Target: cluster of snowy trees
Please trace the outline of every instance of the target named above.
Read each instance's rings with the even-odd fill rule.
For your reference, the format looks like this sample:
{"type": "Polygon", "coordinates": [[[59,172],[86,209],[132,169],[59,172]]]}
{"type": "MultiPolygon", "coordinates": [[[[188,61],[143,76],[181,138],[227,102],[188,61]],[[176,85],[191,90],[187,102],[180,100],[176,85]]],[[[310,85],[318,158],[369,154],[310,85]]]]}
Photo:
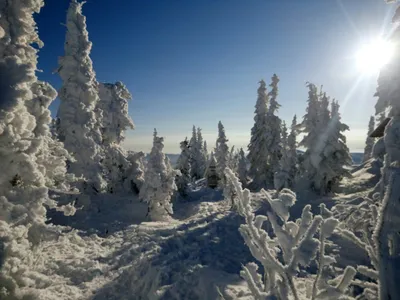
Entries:
{"type": "Polygon", "coordinates": [[[343,177],[349,175],[347,167],[351,166],[352,162],[343,132],[349,128],[341,122],[338,102],[333,100],[329,104],[329,97],[321,91],[312,83],[308,83],[309,95],[307,111],[301,123],[297,124],[296,115],[293,119],[289,136],[286,125],[276,114],[280,106],[277,100],[279,78],[274,73],[270,85],[271,91],[267,92],[266,82],[262,80],[258,89],[258,96],[255,108],[254,126],[251,131],[251,139],[248,148],[248,158],[250,165],[249,171],[252,181],[249,187],[253,190],[259,190],[263,188],[275,188],[279,190],[283,188],[295,188],[298,181],[303,183],[302,187],[310,188],[321,194],[326,194],[335,190],[343,177]],[[297,147],[304,148],[305,152],[299,157],[297,147]],[[297,144],[296,139],[298,134],[302,134],[304,138],[297,144]]]}
{"type": "Polygon", "coordinates": [[[58,206],[56,201],[49,197],[49,189],[67,192],[71,190],[89,195],[105,192],[139,192],[143,184],[143,153],[133,153],[128,155],[121,146],[125,130],[134,126],[128,114],[127,104],[132,95],[121,82],[110,84],[97,82],[90,55],[91,45],[86,28],[86,20],[82,13],[82,3],[72,0],[67,13],[66,26],[67,30],[64,48],[65,52],[60,58],[58,72],[62,80],[62,86],[58,92],[58,96],[61,101],[56,120],[52,120],[48,105],[57,97],[55,89],[46,82],[39,81],[36,75],[38,49],[44,45],[39,38],[33,14],[38,13],[44,4],[43,0],[10,1],[0,0],[0,163],[2,170],[0,177],[0,200],[2,207],[0,215],[0,243],[2,262],[0,277],[0,299],[34,299],[30,292],[31,281],[25,279],[33,248],[41,242],[56,234],[51,227],[46,225],[46,207],[57,209],[67,215],[73,215],[76,210],[72,205],[58,206]]]}

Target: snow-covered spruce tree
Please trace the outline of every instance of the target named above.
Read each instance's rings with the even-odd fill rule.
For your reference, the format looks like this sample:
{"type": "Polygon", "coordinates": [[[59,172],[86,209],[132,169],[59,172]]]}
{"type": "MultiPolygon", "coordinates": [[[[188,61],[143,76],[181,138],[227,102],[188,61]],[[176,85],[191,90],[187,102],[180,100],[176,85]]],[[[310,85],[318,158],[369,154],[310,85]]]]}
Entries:
{"type": "Polygon", "coordinates": [[[266,126],[268,127],[269,131],[267,142],[269,168],[268,172],[267,179],[270,185],[273,184],[274,175],[279,169],[279,162],[281,158],[282,153],[281,152],[282,145],[281,144],[281,119],[274,113],[277,113],[281,105],[277,101],[279,79],[275,73],[271,79],[271,84],[269,85],[271,89],[269,93],[270,99],[270,105],[267,114],[267,122],[266,126]]]}
{"type": "Polygon", "coordinates": [[[192,137],[191,137],[189,145],[190,149],[190,175],[192,179],[200,179],[202,174],[199,174],[199,155],[198,142],[197,131],[195,125],[193,125],[192,132],[192,137]]]}
{"type": "Polygon", "coordinates": [[[136,193],[134,194],[139,194],[140,190],[143,185],[144,181],[144,167],[143,160],[146,155],[142,152],[137,152],[133,153],[128,153],[127,159],[129,163],[129,167],[125,170],[125,174],[124,187],[125,191],[130,191],[136,193]]]}
{"type": "Polygon", "coordinates": [[[310,205],[306,205],[303,209],[301,217],[295,222],[289,221],[289,210],[296,200],[295,194],[287,189],[283,189],[274,200],[265,190],[261,190],[261,196],[269,206],[266,216],[261,215],[255,216],[250,203],[251,199],[250,190],[242,190],[240,182],[233,172],[227,168],[226,172],[227,180],[231,182],[234,189],[237,210],[245,219],[245,224],[241,225],[239,230],[252,254],[261,264],[264,270],[263,276],[258,273],[258,265],[254,263],[248,263],[241,272],[241,276],[245,279],[251,292],[255,299],[265,300],[270,299],[293,299],[297,300],[354,299],[346,295],[348,288],[357,272],[353,267],[347,266],[342,275],[335,278],[330,278],[328,269],[332,269],[332,265],[336,262],[334,257],[326,254],[325,249],[326,239],[330,237],[339,223],[322,203],[320,215],[312,216],[310,205]],[[300,287],[297,276],[299,267],[307,267],[317,256],[318,252],[318,269],[312,285],[306,285],[306,290],[300,293],[300,287]],[[265,221],[269,221],[274,234],[267,232],[261,227],[265,221]],[[328,284],[328,279],[333,279],[335,283],[328,284]],[[317,231],[319,239],[315,238],[317,231]]]}
{"type": "Polygon", "coordinates": [[[400,253],[400,238],[399,233],[400,223],[399,219],[400,211],[400,110],[400,53],[399,49],[400,33],[400,7],[398,7],[393,18],[395,29],[390,37],[395,47],[395,51],[388,64],[383,67],[379,76],[376,96],[378,96],[378,100],[375,107],[377,114],[382,113],[388,106],[389,110],[388,115],[391,119],[386,127],[384,138],[386,153],[383,171],[383,175],[388,177],[388,182],[383,200],[380,208],[378,222],[374,234],[379,270],[379,291],[380,299],[398,299],[400,294],[400,253]]]}
{"type": "Polygon", "coordinates": [[[282,151],[282,156],[279,162],[279,169],[274,175],[274,185],[276,190],[279,191],[283,189],[284,188],[289,188],[289,186],[293,184],[292,183],[290,179],[290,173],[291,167],[290,163],[291,163],[289,150],[288,145],[288,141],[287,128],[285,123],[283,121],[282,130],[282,135],[281,140],[282,146],[281,153],[282,151]]]}
{"type": "Polygon", "coordinates": [[[217,163],[216,168],[219,179],[222,181],[222,185],[225,181],[224,171],[227,166],[228,166],[229,160],[229,149],[227,144],[228,140],[226,137],[224,127],[221,121],[219,121],[218,126],[218,137],[216,142],[215,157],[217,163]]]}
{"type": "Polygon", "coordinates": [[[239,151],[236,150],[234,145],[233,147],[232,145],[230,152],[229,150],[228,163],[228,167],[236,172],[238,168],[239,158],[239,151]]]}
{"type": "Polygon", "coordinates": [[[315,165],[313,164],[312,157],[319,157],[320,154],[316,152],[316,146],[318,142],[319,138],[321,134],[321,129],[319,123],[319,110],[320,104],[318,98],[318,94],[317,87],[311,83],[307,83],[308,90],[308,106],[302,122],[298,126],[299,132],[304,134],[303,139],[299,143],[299,147],[304,147],[306,150],[302,157],[301,172],[300,176],[304,179],[310,181],[315,176],[317,171],[315,165]]]}
{"type": "Polygon", "coordinates": [[[73,159],[60,141],[51,133],[49,124],[52,124],[51,112],[50,114],[49,106],[54,99],[56,98],[57,94],[53,87],[46,82],[36,81],[31,88],[34,98],[26,103],[28,110],[36,119],[36,125],[33,131],[36,137],[41,143],[36,154],[36,159],[41,173],[45,176],[46,182],[46,186],[59,189],[68,190],[74,179],[72,174],[66,174],[66,161],[73,159]]]}
{"type": "Polygon", "coordinates": [[[176,168],[181,172],[181,176],[177,179],[177,187],[179,192],[182,196],[186,196],[187,194],[187,190],[188,186],[191,181],[190,170],[190,152],[189,143],[186,138],[185,140],[180,143],[181,154],[180,155],[177,161],[177,165],[176,168]]]}
{"type": "Polygon", "coordinates": [[[144,174],[144,182],[139,195],[140,199],[141,199],[148,203],[148,217],[153,221],[166,221],[170,219],[173,212],[171,200],[173,194],[177,189],[175,182],[175,177],[181,173],[177,170],[173,170],[171,166],[166,163],[166,157],[163,152],[164,145],[163,142],[163,138],[157,136],[157,131],[154,130],[153,146],[148,158],[147,167],[144,174]]]}
{"type": "Polygon", "coordinates": [[[363,162],[365,162],[371,158],[372,156],[372,151],[374,143],[374,138],[370,137],[371,133],[374,131],[375,125],[375,121],[374,116],[371,116],[370,119],[368,126],[368,131],[367,135],[365,148],[364,151],[363,162]]]}
{"type": "Polygon", "coordinates": [[[268,158],[268,151],[269,130],[270,130],[267,126],[267,117],[269,98],[266,87],[266,82],[262,79],[259,83],[260,85],[257,92],[258,94],[257,101],[255,107],[254,125],[251,130],[251,139],[248,148],[248,159],[250,164],[249,173],[253,180],[252,185],[255,190],[257,190],[268,186],[267,175],[269,171],[268,158]]]}
{"type": "Polygon", "coordinates": [[[37,156],[44,144],[40,130],[46,129],[40,119],[37,123],[36,116],[30,111],[31,105],[27,103],[38,97],[34,91],[38,84],[35,72],[37,68],[37,50],[30,45],[34,43],[42,45],[37,32],[32,13],[38,13],[43,5],[43,1],[37,0],[15,1],[8,1],[0,0],[0,135],[0,202],[1,206],[0,215],[0,237],[1,259],[0,284],[0,298],[5,300],[22,299],[37,299],[33,293],[35,285],[31,270],[34,259],[32,250],[46,235],[48,228],[45,224],[46,218],[46,210],[43,204],[54,206],[55,202],[49,199],[46,184],[46,175],[37,156]]]}
{"type": "Polygon", "coordinates": [[[215,188],[218,186],[219,176],[218,178],[217,167],[217,163],[213,152],[211,152],[209,161],[208,162],[207,168],[205,172],[205,177],[207,181],[207,186],[211,188],[215,188]]]}
{"type": "Polygon", "coordinates": [[[102,161],[103,157],[101,146],[102,141],[101,130],[101,113],[97,108],[99,99],[98,92],[98,88],[93,69],[92,62],[89,56],[92,45],[88,37],[88,33],[86,29],[86,19],[82,14],[82,6],[84,2],[80,3],[76,0],[72,0],[68,9],[66,25],[67,29],[66,38],[64,48],[65,52],[64,56],[59,58],[59,67],[58,72],[62,80],[62,86],[59,92],[60,104],[57,115],[58,119],[58,137],[70,154],[74,156],[75,161],[68,161],[68,171],[79,177],[83,176],[85,180],[81,187],[81,191],[91,194],[91,193],[104,191],[106,183],[103,177],[102,161]]]}
{"type": "Polygon", "coordinates": [[[122,142],[125,138],[125,131],[128,129],[133,129],[134,125],[132,120],[128,114],[128,101],[133,98],[125,85],[121,81],[114,84],[108,83],[99,83],[99,94],[100,100],[97,106],[103,113],[101,133],[102,131],[102,142],[103,150],[106,154],[103,160],[103,165],[106,173],[105,176],[107,180],[107,190],[111,193],[116,193],[124,191],[126,176],[126,170],[131,167],[127,158],[127,154],[121,145],[122,142]]]}
{"type": "Polygon", "coordinates": [[[339,182],[345,177],[351,176],[349,169],[352,164],[352,160],[349,149],[346,143],[346,137],[344,134],[345,131],[349,130],[349,128],[346,124],[342,123],[339,110],[340,106],[338,101],[333,100],[331,104],[331,123],[329,124],[329,128],[333,128],[329,131],[331,139],[327,139],[329,144],[325,147],[324,154],[330,161],[331,168],[334,173],[330,180],[330,189],[334,191],[338,188],[339,182]]]}
{"type": "Polygon", "coordinates": [[[207,165],[207,161],[206,154],[204,150],[204,143],[202,135],[201,128],[197,128],[197,148],[198,154],[197,152],[198,158],[198,175],[201,179],[202,178],[205,172],[207,165]]]}
{"type": "Polygon", "coordinates": [[[352,162],[348,147],[346,145],[346,139],[342,132],[349,130],[348,126],[340,122],[339,106],[338,101],[332,100],[332,108],[329,116],[329,100],[325,93],[321,94],[321,100],[316,99],[317,91],[314,85],[309,84],[309,105],[307,113],[300,127],[301,127],[306,134],[300,145],[307,148],[302,161],[303,178],[307,180],[311,188],[315,191],[323,195],[335,190],[338,185],[340,180],[345,176],[349,176],[350,174],[346,167],[351,166],[352,162]]]}
{"type": "Polygon", "coordinates": [[[289,188],[293,188],[295,185],[296,180],[298,173],[298,165],[297,144],[297,140],[296,142],[297,134],[297,119],[296,114],[293,118],[291,126],[291,130],[287,140],[288,144],[289,166],[290,164],[289,175],[289,188]]]}
{"type": "Polygon", "coordinates": [[[203,148],[203,154],[205,158],[206,164],[207,165],[208,160],[209,162],[210,157],[208,152],[208,148],[207,143],[208,142],[204,141],[203,148]]]}
{"type": "Polygon", "coordinates": [[[240,148],[239,154],[238,169],[237,174],[238,172],[238,176],[243,188],[244,188],[247,186],[248,182],[248,174],[247,161],[243,148],[240,148]]]}

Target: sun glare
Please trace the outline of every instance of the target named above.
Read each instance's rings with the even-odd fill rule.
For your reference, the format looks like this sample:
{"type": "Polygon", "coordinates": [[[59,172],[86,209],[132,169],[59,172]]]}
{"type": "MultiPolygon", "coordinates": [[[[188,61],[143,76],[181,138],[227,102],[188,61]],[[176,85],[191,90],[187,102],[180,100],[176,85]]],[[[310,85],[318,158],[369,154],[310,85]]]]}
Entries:
{"type": "Polygon", "coordinates": [[[356,55],[357,68],[361,73],[365,74],[369,74],[378,72],[381,68],[383,66],[388,63],[392,56],[394,51],[393,43],[382,39],[378,39],[362,46],[356,55]]]}

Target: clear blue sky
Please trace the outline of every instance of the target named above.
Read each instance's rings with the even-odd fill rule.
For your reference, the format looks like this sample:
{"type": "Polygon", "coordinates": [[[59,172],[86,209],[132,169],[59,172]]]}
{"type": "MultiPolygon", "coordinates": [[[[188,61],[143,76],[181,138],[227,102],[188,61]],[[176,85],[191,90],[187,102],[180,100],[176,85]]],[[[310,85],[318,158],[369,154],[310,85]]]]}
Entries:
{"type": "MultiPolygon", "coordinates": [[[[380,34],[384,25],[389,24],[395,6],[385,4],[383,0],[153,0],[88,0],[82,11],[87,17],[88,30],[93,46],[91,55],[98,80],[102,82],[124,81],[134,97],[129,110],[137,128],[127,133],[126,147],[130,149],[150,151],[153,127],[157,128],[160,135],[165,137],[166,152],[179,153],[179,141],[190,135],[193,124],[202,128],[209,147],[214,146],[218,120],[222,121],[231,144],[240,147],[247,147],[253,116],[258,81],[262,78],[268,82],[274,72],[281,78],[279,102],[283,105],[278,114],[289,123],[295,113],[301,118],[305,112],[307,96],[306,80],[322,85],[329,95],[339,100],[343,119],[351,128],[348,144],[353,151],[363,149],[369,115],[374,114],[376,74],[363,78],[357,85],[360,75],[356,69],[353,55],[361,43],[380,34]]],[[[61,84],[58,74],[51,74],[57,67],[57,57],[63,54],[65,14],[69,4],[69,0],[47,0],[42,12],[36,17],[40,36],[45,45],[39,54],[39,68],[43,70],[39,77],[50,82],[57,90],[61,84]]],[[[54,115],[58,104],[56,100],[51,107],[54,115]]]]}

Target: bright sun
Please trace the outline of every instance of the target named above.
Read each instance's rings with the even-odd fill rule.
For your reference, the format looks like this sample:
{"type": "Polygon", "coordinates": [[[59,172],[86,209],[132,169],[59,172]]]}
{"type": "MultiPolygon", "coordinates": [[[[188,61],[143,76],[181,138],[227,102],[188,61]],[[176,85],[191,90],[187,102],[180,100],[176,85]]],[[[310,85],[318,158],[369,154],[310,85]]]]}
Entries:
{"type": "Polygon", "coordinates": [[[385,64],[389,62],[393,54],[394,50],[393,44],[390,42],[382,39],[378,39],[362,46],[356,55],[357,66],[359,71],[364,74],[369,74],[378,72],[385,64]]]}

